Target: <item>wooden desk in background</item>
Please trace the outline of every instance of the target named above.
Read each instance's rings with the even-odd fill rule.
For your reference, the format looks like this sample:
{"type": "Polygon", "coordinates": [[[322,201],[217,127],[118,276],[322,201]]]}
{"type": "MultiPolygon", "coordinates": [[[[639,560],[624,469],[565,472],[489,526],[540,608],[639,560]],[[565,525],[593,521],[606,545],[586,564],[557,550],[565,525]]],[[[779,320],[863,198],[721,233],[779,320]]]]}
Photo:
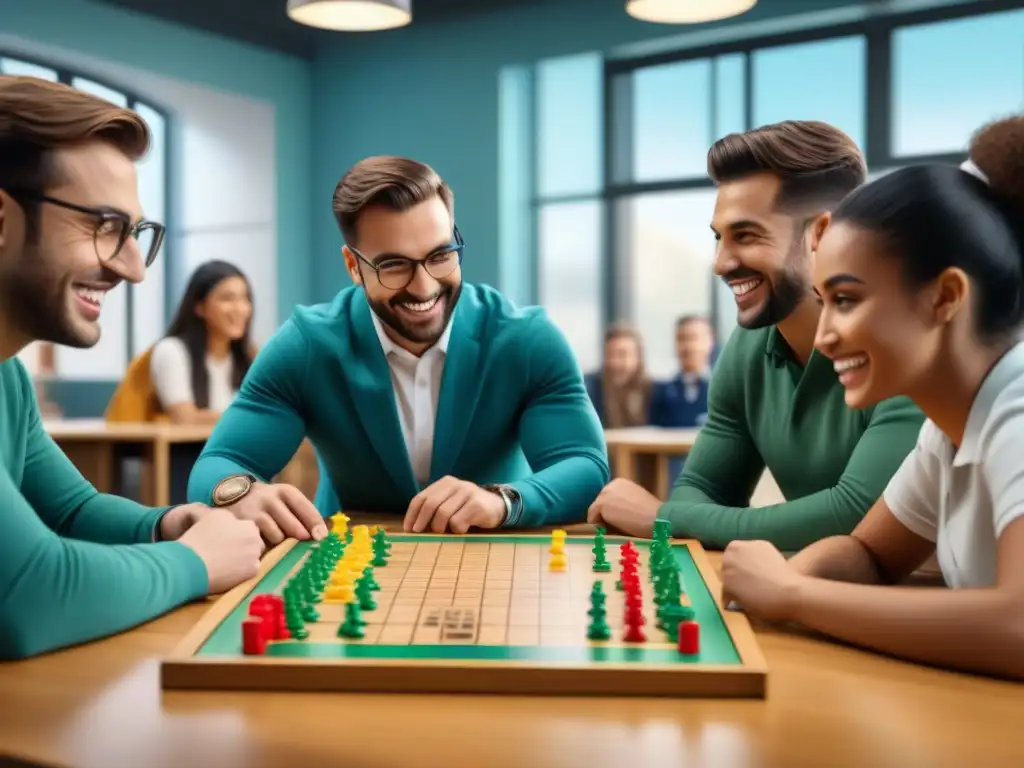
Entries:
{"type": "Polygon", "coordinates": [[[178,425],[154,423],[109,423],[102,419],[76,419],[72,420],[44,420],[44,428],[84,476],[101,492],[116,492],[119,485],[118,447],[133,448],[140,453],[143,469],[143,503],[153,506],[166,506],[170,504],[171,446],[175,444],[203,445],[209,437],[213,427],[208,425],[178,425]]]}
{"type": "MultiPolygon", "coordinates": [[[[213,429],[213,425],[178,425],[155,423],[108,423],[102,419],[82,419],[78,420],[44,420],[44,428],[84,476],[101,492],[116,492],[120,486],[119,448],[130,448],[141,457],[143,471],[142,488],[143,496],[142,503],[152,506],[167,506],[171,504],[171,446],[188,444],[200,447],[207,441],[213,429]]],[[[311,499],[315,494],[319,479],[316,457],[309,441],[304,441],[294,457],[275,480],[296,486],[311,499]]]]}
{"type": "Polygon", "coordinates": [[[615,476],[638,483],[649,490],[660,499],[666,498],[674,479],[669,475],[670,459],[690,453],[700,429],[680,429],[648,427],[605,429],[606,444],[615,476]]]}
{"type": "MultiPolygon", "coordinates": [[[[418,695],[160,691],[159,661],[201,617],[208,603],[193,604],[123,635],[24,662],[0,663],[0,753],[21,757],[36,765],[90,768],[178,768],[192,763],[199,768],[236,768],[350,766],[445,768],[460,764],[493,768],[532,766],[642,766],[646,768],[697,766],[792,768],[948,768],[1000,768],[1024,764],[1020,713],[1024,711],[1024,686],[939,671],[832,644],[813,637],[754,625],[770,668],[767,700],[757,701],[418,695]]],[[[717,570],[721,555],[710,553],[717,570]]],[[[591,533],[580,525],[569,532],[591,533]]],[[[394,522],[362,518],[361,523],[394,522]]]]}

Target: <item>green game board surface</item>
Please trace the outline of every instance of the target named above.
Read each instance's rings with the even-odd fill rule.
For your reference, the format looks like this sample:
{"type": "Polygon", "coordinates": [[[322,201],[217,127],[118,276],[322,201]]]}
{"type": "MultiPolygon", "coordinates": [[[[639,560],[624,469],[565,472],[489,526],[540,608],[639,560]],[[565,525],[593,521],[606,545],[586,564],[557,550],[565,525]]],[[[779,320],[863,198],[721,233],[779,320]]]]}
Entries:
{"type": "MultiPolygon", "coordinates": [[[[716,605],[685,545],[674,545],[672,551],[679,564],[684,586],[700,625],[701,649],[697,656],[684,656],[673,649],[651,648],[642,643],[625,647],[606,647],[598,643],[592,644],[583,635],[579,646],[427,645],[347,644],[291,640],[272,643],[266,650],[267,656],[298,658],[418,659],[480,661],[534,661],[542,663],[693,664],[740,665],[740,658],[716,605]]],[[[256,595],[275,592],[309,549],[309,542],[298,542],[266,575],[240,604],[214,631],[197,652],[197,657],[237,657],[243,655],[241,625],[247,616],[249,600],[256,595]]],[[[459,541],[480,543],[549,545],[551,537],[535,535],[476,536],[444,536],[444,542],[459,541]]],[[[439,537],[411,534],[388,534],[392,542],[437,542],[439,537]]],[[[567,537],[566,546],[593,546],[593,537],[567,537]]],[[[614,561],[618,544],[625,540],[609,536],[606,540],[610,560],[614,561]]],[[[661,638],[662,632],[649,627],[648,638],[661,638]]],[[[634,541],[636,547],[648,547],[650,542],[634,541]]]]}

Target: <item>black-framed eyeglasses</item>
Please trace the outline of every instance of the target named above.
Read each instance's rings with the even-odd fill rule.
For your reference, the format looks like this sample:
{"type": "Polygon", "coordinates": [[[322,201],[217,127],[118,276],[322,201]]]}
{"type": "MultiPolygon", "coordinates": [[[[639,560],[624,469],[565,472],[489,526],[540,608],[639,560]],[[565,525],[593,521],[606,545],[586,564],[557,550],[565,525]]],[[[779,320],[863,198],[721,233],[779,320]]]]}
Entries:
{"type": "Polygon", "coordinates": [[[130,237],[137,241],[140,253],[147,268],[155,261],[164,239],[166,230],[164,225],[151,220],[141,220],[133,224],[129,216],[123,212],[111,208],[83,206],[44,194],[26,190],[7,191],[15,199],[21,198],[54,205],[92,217],[96,223],[93,237],[96,253],[101,262],[109,262],[116,258],[130,237]]]}
{"type": "Polygon", "coordinates": [[[359,259],[374,271],[381,285],[391,290],[402,290],[412,282],[418,267],[422,266],[428,275],[438,280],[448,276],[461,264],[465,244],[458,227],[454,227],[454,244],[437,250],[422,259],[415,259],[399,256],[386,256],[373,262],[353,246],[347,246],[359,259]]]}

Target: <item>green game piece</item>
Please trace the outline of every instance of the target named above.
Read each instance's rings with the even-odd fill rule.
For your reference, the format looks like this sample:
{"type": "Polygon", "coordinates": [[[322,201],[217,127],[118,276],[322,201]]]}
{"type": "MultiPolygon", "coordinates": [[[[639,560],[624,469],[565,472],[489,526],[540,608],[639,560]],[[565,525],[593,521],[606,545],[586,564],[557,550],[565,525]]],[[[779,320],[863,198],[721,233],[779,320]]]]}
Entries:
{"type": "Polygon", "coordinates": [[[591,595],[592,606],[588,613],[592,620],[587,631],[587,638],[593,640],[606,640],[611,638],[611,631],[606,619],[607,613],[605,605],[606,596],[600,582],[595,582],[591,595]]]}
{"type": "Polygon", "coordinates": [[[359,603],[353,602],[346,603],[346,618],[339,628],[337,634],[340,637],[355,638],[362,638],[366,635],[363,630],[365,623],[361,616],[361,609],[359,603]]]}
{"type": "Polygon", "coordinates": [[[606,546],[604,541],[603,532],[595,538],[595,543],[592,552],[595,556],[592,570],[595,572],[609,572],[611,569],[611,563],[607,560],[606,553],[606,546]]]}
{"type": "Polygon", "coordinates": [[[307,622],[315,622],[319,620],[319,615],[312,603],[307,603],[302,610],[302,617],[307,622]]]}
{"type": "Polygon", "coordinates": [[[375,581],[373,567],[369,566],[363,571],[363,577],[367,579],[371,591],[378,591],[381,589],[379,584],[375,581]]]}
{"type": "Polygon", "coordinates": [[[695,612],[692,607],[678,604],[672,605],[667,605],[662,609],[660,619],[661,628],[664,629],[670,639],[675,643],[678,639],[679,622],[693,620],[695,616],[695,612]]]}
{"type": "Polygon", "coordinates": [[[300,612],[294,604],[286,604],[285,609],[285,625],[292,637],[301,640],[307,638],[309,633],[305,628],[305,622],[300,612]]]}
{"type": "Polygon", "coordinates": [[[391,545],[387,540],[386,535],[383,529],[379,528],[374,536],[372,546],[374,557],[371,563],[374,567],[381,567],[387,564],[389,550],[391,545]]]}
{"type": "Polygon", "coordinates": [[[365,576],[357,580],[355,588],[355,595],[358,601],[361,610],[373,610],[377,608],[377,604],[373,597],[370,585],[365,576]]]}

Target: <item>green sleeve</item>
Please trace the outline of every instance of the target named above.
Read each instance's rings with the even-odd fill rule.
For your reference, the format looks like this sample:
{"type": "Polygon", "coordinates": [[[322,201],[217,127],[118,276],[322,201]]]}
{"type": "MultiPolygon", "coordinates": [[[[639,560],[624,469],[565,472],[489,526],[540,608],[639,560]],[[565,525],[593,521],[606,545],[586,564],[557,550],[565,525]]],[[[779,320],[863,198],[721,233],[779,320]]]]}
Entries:
{"type": "MultiPolygon", "coordinates": [[[[681,483],[673,492],[659,514],[672,520],[674,536],[696,538],[712,546],[724,547],[732,540],[767,540],[783,551],[797,551],[823,538],[850,533],[884,491],[885,486],[915,445],[923,420],[922,412],[908,399],[900,397],[885,401],[875,407],[868,424],[836,485],[799,499],[759,508],[744,506],[734,500],[723,502],[712,498],[700,499],[681,483]]],[[[744,474],[742,481],[745,493],[748,480],[744,474]]]]}
{"type": "Polygon", "coordinates": [[[187,494],[190,501],[210,504],[214,488],[223,478],[237,474],[250,474],[267,482],[282,471],[297,451],[306,435],[304,383],[309,362],[308,342],[293,318],[288,320],[260,351],[249,370],[236,398],[220,417],[190,475],[187,494]]]}
{"type": "Polygon", "coordinates": [[[99,494],[84,479],[43,432],[33,394],[26,395],[23,388],[21,399],[30,412],[25,473],[22,484],[17,486],[7,467],[0,465],[0,518],[4,522],[0,541],[0,659],[24,658],[126,630],[207,593],[208,577],[203,561],[189,548],[177,542],[131,543],[150,540],[157,512],[112,496],[99,494]]]}
{"type": "Polygon", "coordinates": [[[706,510],[747,506],[766,466],[749,432],[743,396],[736,382],[743,382],[745,360],[733,337],[722,351],[708,390],[708,417],[686,459],[683,470],[678,477],[666,503],[659,509],[658,517],[671,520],[673,536],[695,535],[690,531],[684,531],[683,520],[688,528],[698,516],[703,518],[706,510]]]}
{"type": "Polygon", "coordinates": [[[610,471],[602,426],[587,391],[575,357],[564,336],[544,313],[537,315],[529,332],[528,387],[518,429],[520,444],[534,474],[513,483],[523,499],[521,515],[506,522],[507,527],[531,527],[585,521],[588,508],[610,479],[610,471]]]}
{"type": "Polygon", "coordinates": [[[29,404],[28,429],[24,471],[20,490],[25,499],[49,528],[59,535],[103,544],[129,544],[155,541],[159,521],[168,508],[147,507],[122,497],[99,493],[82,475],[51,438],[42,425],[31,382],[22,380],[22,399],[29,404]]]}

